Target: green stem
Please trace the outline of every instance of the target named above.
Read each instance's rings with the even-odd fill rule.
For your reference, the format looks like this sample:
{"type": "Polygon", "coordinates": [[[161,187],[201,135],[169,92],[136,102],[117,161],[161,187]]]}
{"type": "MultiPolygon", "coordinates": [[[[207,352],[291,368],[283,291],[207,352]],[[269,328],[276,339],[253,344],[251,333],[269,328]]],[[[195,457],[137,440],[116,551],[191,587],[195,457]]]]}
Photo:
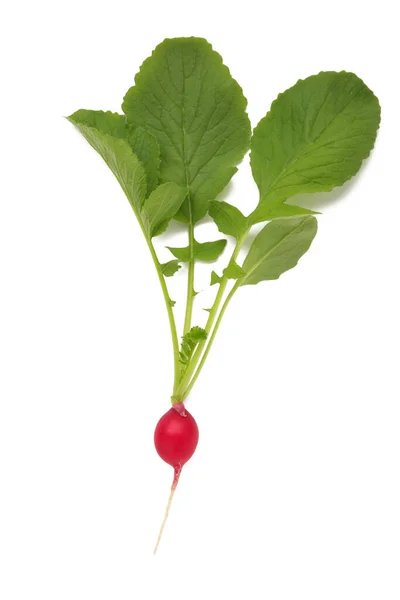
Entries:
{"type": "Polygon", "coordinates": [[[222,307],[217,319],[211,336],[208,341],[206,348],[199,364],[191,379],[189,384],[186,388],[182,395],[183,400],[187,397],[195,383],[200,374],[209,353],[221,322],[225,312],[233,296],[237,290],[239,286],[239,282],[236,282],[227,297],[222,307]]]}
{"type": "Polygon", "coordinates": [[[164,276],[161,270],[161,266],[152,242],[145,233],[145,237],[154,263],[162,290],[168,315],[172,341],[174,364],[174,389],[178,384],[181,373],[181,366],[179,360],[179,345],[176,325],[170,298],[164,276]]]}
{"type": "Polygon", "coordinates": [[[179,352],[179,345],[176,325],[171,301],[165,279],[161,269],[161,265],[158,259],[152,240],[148,235],[143,223],[140,213],[132,202],[131,203],[129,190],[124,185],[123,187],[124,191],[131,205],[145,239],[155,266],[163,294],[168,316],[172,341],[174,368],[174,382],[173,389],[175,390],[179,383],[181,376],[181,368],[179,352]]]}
{"type": "MultiPolygon", "coordinates": [[[[207,340],[199,343],[182,379],[176,391],[176,397],[179,398],[183,391],[185,391],[195,370],[207,341],[207,340]]],[[[223,276],[219,285],[219,288],[209,315],[205,328],[207,334],[209,334],[217,316],[218,311],[229,280],[227,277],[223,276]]],[[[250,229],[247,229],[237,241],[231,257],[229,263],[235,262],[250,229]]]]}
{"type": "Polygon", "coordinates": [[[190,259],[188,265],[188,274],[187,297],[186,308],[184,324],[183,336],[189,331],[191,327],[193,307],[194,297],[194,271],[195,263],[193,255],[194,245],[194,225],[190,221],[188,230],[189,240],[189,245],[190,259]]]}

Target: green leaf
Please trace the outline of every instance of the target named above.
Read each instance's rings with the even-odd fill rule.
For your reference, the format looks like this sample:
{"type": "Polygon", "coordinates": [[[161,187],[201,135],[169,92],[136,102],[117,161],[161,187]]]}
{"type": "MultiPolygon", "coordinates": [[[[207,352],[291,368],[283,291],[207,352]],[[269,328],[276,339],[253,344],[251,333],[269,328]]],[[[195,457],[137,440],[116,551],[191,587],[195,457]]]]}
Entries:
{"type": "Polygon", "coordinates": [[[162,273],[165,277],[170,277],[174,275],[181,267],[178,260],[172,260],[165,263],[164,263],[160,265],[162,273]]]}
{"type": "Polygon", "coordinates": [[[79,128],[79,125],[93,128],[103,133],[108,134],[114,137],[123,139],[125,137],[126,127],[126,117],[117,113],[91,110],[81,109],[66,118],[79,128]]]}
{"type": "Polygon", "coordinates": [[[186,189],[178,186],[177,184],[171,182],[162,184],[155,189],[145,201],[143,205],[141,214],[146,231],[149,237],[153,237],[163,232],[182,204],[186,196],[186,189]]]}
{"type": "Polygon", "coordinates": [[[244,270],[235,262],[230,262],[228,266],[223,271],[224,276],[228,278],[229,279],[239,279],[245,276],[246,274],[244,270]]]}
{"type": "Polygon", "coordinates": [[[143,126],[156,137],[161,149],[160,177],[162,182],[172,181],[188,189],[188,198],[179,214],[181,220],[197,222],[207,213],[209,201],[214,199],[228,183],[236,170],[235,165],[241,161],[249,146],[250,136],[250,124],[245,109],[247,103],[239,86],[223,63],[220,56],[205,39],[191,37],[167,39],[159,45],[143,64],[135,78],[135,85],[126,94],[122,107],[129,121],[134,127],[143,126]]]}
{"type": "Polygon", "coordinates": [[[147,193],[148,195],[157,187],[159,179],[160,157],[160,149],[157,140],[154,135],[153,135],[142,127],[136,127],[133,131],[128,127],[126,137],[136,155],[139,159],[145,169],[147,180],[147,193]]]}
{"type": "Polygon", "coordinates": [[[226,202],[214,201],[210,203],[209,212],[210,215],[215,222],[220,232],[224,234],[233,236],[237,239],[241,237],[248,227],[247,219],[240,211],[240,210],[226,202]]]}
{"type": "Polygon", "coordinates": [[[198,326],[195,326],[191,328],[191,329],[185,337],[197,343],[201,341],[203,341],[207,339],[207,332],[202,328],[198,326]]]}
{"type": "Polygon", "coordinates": [[[245,277],[241,280],[240,285],[252,285],[264,280],[278,279],[281,274],[295,266],[300,258],[309,248],[317,232],[317,220],[311,216],[304,216],[273,220],[261,230],[254,240],[247,256],[243,264],[243,269],[246,273],[245,277]]]}
{"type": "Polygon", "coordinates": [[[211,272],[210,286],[213,286],[214,284],[218,284],[222,281],[222,277],[218,276],[218,274],[214,271],[211,272]]]}
{"type": "Polygon", "coordinates": [[[225,239],[222,239],[211,242],[200,243],[194,240],[193,250],[193,254],[191,257],[190,247],[178,248],[174,248],[168,247],[172,254],[178,259],[183,262],[189,262],[193,257],[193,259],[205,262],[213,262],[218,258],[225,248],[227,242],[225,239]]]}
{"type": "Polygon", "coordinates": [[[297,83],[280,95],[273,103],[270,111],[255,128],[251,144],[251,164],[253,175],[260,192],[260,203],[250,218],[253,223],[276,218],[313,212],[300,207],[285,204],[286,200],[300,193],[326,192],[342,184],[357,173],[363,161],[373,148],[380,120],[379,102],[370,89],[355,74],[344,72],[322,72],[297,83]]]}
{"type": "Polygon", "coordinates": [[[137,157],[133,153],[127,141],[117,136],[124,135],[125,117],[109,112],[105,113],[98,111],[79,110],[68,118],[77,128],[89,143],[102,157],[118,180],[138,218],[146,195],[146,177],[144,169],[137,157]]]}
{"type": "Polygon", "coordinates": [[[179,354],[180,356],[180,362],[186,366],[189,362],[198,343],[207,339],[207,332],[200,327],[194,325],[190,330],[182,339],[181,349],[179,354]]]}

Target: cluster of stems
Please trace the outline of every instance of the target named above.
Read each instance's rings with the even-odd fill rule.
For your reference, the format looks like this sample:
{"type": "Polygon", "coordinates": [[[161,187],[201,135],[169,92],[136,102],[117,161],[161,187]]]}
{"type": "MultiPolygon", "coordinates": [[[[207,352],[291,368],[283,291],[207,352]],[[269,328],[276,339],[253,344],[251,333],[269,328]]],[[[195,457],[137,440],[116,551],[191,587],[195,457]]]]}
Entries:
{"type": "MultiPolygon", "coordinates": [[[[173,404],[184,401],[192,389],[202,370],[213,343],[224,314],[239,285],[237,281],[230,290],[227,294],[226,292],[229,280],[224,274],[219,281],[217,292],[206,323],[204,328],[207,334],[207,339],[198,343],[190,360],[186,365],[182,364],[180,358],[180,347],[176,323],[172,305],[164,276],[162,272],[160,263],[156,254],[152,241],[148,240],[149,248],[157,271],[163,294],[168,315],[172,340],[174,367],[174,377],[173,392],[171,398],[173,404]]],[[[193,256],[194,236],[194,225],[189,223],[188,236],[190,255],[190,259],[188,263],[188,274],[186,306],[183,330],[183,336],[191,329],[193,307],[195,294],[194,289],[194,277],[195,261],[193,256]]],[[[237,241],[228,264],[235,263],[241,248],[247,236],[249,230],[247,229],[237,241]]]]}

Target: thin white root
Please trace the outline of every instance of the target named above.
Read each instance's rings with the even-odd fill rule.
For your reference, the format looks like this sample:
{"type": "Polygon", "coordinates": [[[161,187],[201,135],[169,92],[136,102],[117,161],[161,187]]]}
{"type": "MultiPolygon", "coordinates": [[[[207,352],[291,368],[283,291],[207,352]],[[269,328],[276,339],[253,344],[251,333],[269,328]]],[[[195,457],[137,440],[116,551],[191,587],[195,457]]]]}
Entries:
{"type": "Polygon", "coordinates": [[[168,501],[163,521],[161,526],[156,544],[154,550],[154,554],[156,554],[159,545],[163,532],[169,513],[173,498],[175,492],[176,486],[171,487],[171,492],[168,501]]]}

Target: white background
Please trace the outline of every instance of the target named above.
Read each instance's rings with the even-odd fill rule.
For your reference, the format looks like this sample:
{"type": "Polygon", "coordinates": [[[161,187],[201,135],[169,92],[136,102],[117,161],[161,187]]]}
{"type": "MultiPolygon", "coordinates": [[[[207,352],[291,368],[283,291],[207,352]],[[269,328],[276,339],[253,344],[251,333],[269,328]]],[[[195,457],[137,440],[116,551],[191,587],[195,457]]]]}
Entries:
{"type": "MultiPolygon", "coordinates": [[[[248,598],[252,600],[398,600],[400,596],[400,420],[398,371],[399,359],[399,111],[397,21],[392,2],[252,2],[107,2],[42,2],[8,2],[2,12],[1,31],[0,322],[0,591],[1,600],[120,600],[248,598]],[[207,364],[188,405],[200,425],[201,442],[195,455],[184,471],[158,555],[151,555],[173,473],[156,455],[152,441],[155,422],[169,407],[172,364],[167,319],[155,272],[132,212],[116,181],[96,154],[63,117],[82,107],[117,110],[142,61],[163,38],[184,35],[204,36],[217,48],[246,93],[253,126],[264,115],[275,96],[301,78],[325,69],[355,71],[377,93],[383,108],[383,121],[374,153],[359,175],[339,193],[303,201],[322,210],[316,241],[296,269],[271,282],[241,290],[232,303],[207,364]]],[[[257,196],[246,158],[231,190],[230,200],[249,213],[257,196]]],[[[172,297],[182,306],[186,277],[183,271],[172,281],[172,297]]],[[[196,322],[203,323],[211,296],[204,293],[196,298],[196,322]]],[[[210,269],[203,268],[197,277],[197,289],[206,288],[210,269]]],[[[216,234],[214,226],[199,226],[199,241],[216,234]]],[[[167,259],[166,238],[160,240],[160,254],[167,259]]],[[[173,242],[185,241],[178,231],[173,242]]]]}

